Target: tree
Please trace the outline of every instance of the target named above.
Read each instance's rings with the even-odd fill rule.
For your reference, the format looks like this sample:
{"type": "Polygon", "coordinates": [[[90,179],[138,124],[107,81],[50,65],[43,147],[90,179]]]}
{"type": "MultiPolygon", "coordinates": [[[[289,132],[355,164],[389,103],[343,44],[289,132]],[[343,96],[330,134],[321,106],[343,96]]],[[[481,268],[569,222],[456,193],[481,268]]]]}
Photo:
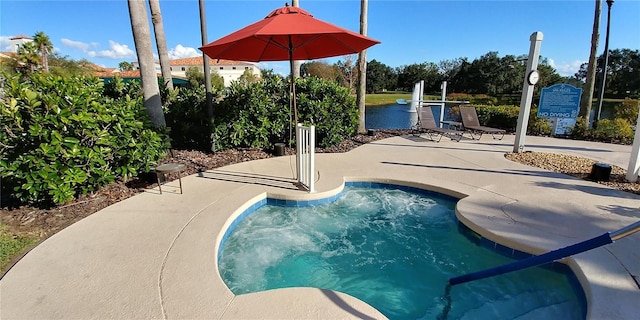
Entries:
{"type": "Polygon", "coordinates": [[[586,73],[586,82],[582,94],[579,113],[579,116],[587,120],[581,123],[588,125],[590,118],[595,83],[596,71],[596,65],[597,49],[599,38],[599,24],[601,12],[601,0],[595,0],[595,7],[594,20],[592,32],[590,55],[586,73]]]}
{"type": "Polygon", "coordinates": [[[123,61],[118,64],[120,72],[121,71],[128,71],[133,70],[134,66],[133,63],[128,62],[124,61],[123,61]]]}
{"type": "Polygon", "coordinates": [[[38,53],[38,49],[35,42],[27,42],[17,48],[17,69],[22,69],[26,70],[26,73],[31,73],[35,72],[38,68],[40,61],[40,56],[38,53]]]}
{"type": "Polygon", "coordinates": [[[462,63],[468,58],[458,58],[454,59],[448,60],[443,60],[438,63],[438,66],[440,70],[441,75],[443,76],[443,80],[450,81],[453,79],[460,70],[462,63]]]}
{"type": "MultiPolygon", "coordinates": [[[[358,84],[356,94],[356,101],[359,111],[358,133],[362,133],[366,132],[365,125],[365,107],[366,85],[366,72],[367,68],[366,53],[366,49],[360,52],[358,56],[357,70],[358,78],[358,84]]],[[[360,23],[360,34],[367,36],[367,31],[368,5],[368,0],[361,0],[360,23]]]]}
{"type": "Polygon", "coordinates": [[[51,74],[64,77],[75,76],[90,76],[94,74],[94,68],[92,63],[85,59],[77,61],[72,59],[67,56],[61,56],[54,53],[49,56],[48,61],[51,74]]]}
{"type": "Polygon", "coordinates": [[[156,128],[166,127],[166,123],[161,100],[152,48],[150,30],[146,6],[144,1],[134,0],[128,0],[128,4],[134,42],[140,68],[144,102],[145,107],[151,121],[156,128]]]}
{"type": "Polygon", "coordinates": [[[166,39],[164,30],[159,0],[149,0],[149,4],[151,13],[151,17],[153,25],[158,53],[161,67],[161,71],[165,86],[169,89],[173,89],[173,84],[170,64],[166,42],[166,39]]]}
{"type": "Polygon", "coordinates": [[[366,79],[367,77],[366,86],[366,93],[377,93],[382,92],[388,90],[394,90],[397,86],[397,75],[392,68],[374,59],[374,60],[368,62],[367,66],[366,79]]]}
{"type": "Polygon", "coordinates": [[[434,63],[430,63],[424,62],[424,63],[408,65],[397,68],[398,80],[398,87],[404,91],[412,91],[415,83],[424,80],[425,84],[425,92],[434,91],[439,91],[441,78],[437,65],[434,63]]]}
{"type": "Polygon", "coordinates": [[[204,74],[198,67],[190,67],[185,71],[185,76],[189,83],[191,87],[198,87],[202,85],[204,85],[205,81],[204,74]]]}
{"type": "Polygon", "coordinates": [[[260,77],[252,72],[251,69],[246,69],[243,73],[239,78],[238,81],[246,83],[252,83],[260,81],[260,77]]]}
{"type": "Polygon", "coordinates": [[[539,94],[541,88],[548,87],[557,84],[566,83],[566,79],[557,73],[556,69],[552,67],[546,58],[542,59],[541,57],[538,67],[538,70],[540,74],[540,79],[535,88],[539,94]]]}
{"type": "Polygon", "coordinates": [[[34,42],[37,48],[37,49],[41,56],[41,60],[44,71],[47,72],[49,71],[48,56],[51,51],[53,51],[53,46],[48,36],[44,32],[40,31],[34,35],[34,42]]]}
{"type": "Polygon", "coordinates": [[[335,63],[334,66],[338,71],[339,75],[337,80],[345,87],[349,88],[350,92],[355,92],[357,71],[358,66],[354,62],[354,55],[346,55],[344,61],[340,60],[335,63]]]}
{"type": "MultiPolygon", "coordinates": [[[[636,98],[640,97],[640,50],[620,49],[610,50],[609,56],[607,80],[605,94],[613,98],[624,98],[629,97],[636,98]]],[[[604,54],[599,57],[599,61],[604,61],[604,54]]]]}
{"type": "Polygon", "coordinates": [[[301,75],[304,77],[314,76],[323,79],[331,81],[337,81],[340,76],[340,71],[336,65],[331,65],[326,62],[322,61],[311,61],[301,65],[300,70],[301,75]]]}
{"type": "MultiPolygon", "coordinates": [[[[205,86],[205,77],[204,73],[200,68],[196,67],[189,67],[186,72],[185,75],[191,86],[194,87],[205,86]]],[[[219,75],[216,71],[210,73],[211,84],[213,89],[218,90],[222,90],[224,87],[224,81],[223,77],[219,75]]]]}

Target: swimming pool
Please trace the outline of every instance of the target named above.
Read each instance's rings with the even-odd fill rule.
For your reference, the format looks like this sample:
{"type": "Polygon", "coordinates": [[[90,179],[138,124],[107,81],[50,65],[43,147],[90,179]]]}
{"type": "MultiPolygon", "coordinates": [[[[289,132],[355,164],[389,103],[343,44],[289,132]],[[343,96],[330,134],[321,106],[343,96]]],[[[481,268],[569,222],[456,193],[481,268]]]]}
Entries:
{"type": "MultiPolygon", "coordinates": [[[[512,255],[519,257],[525,254],[511,250],[494,251],[487,247],[495,246],[457,222],[454,212],[457,199],[418,189],[381,184],[354,184],[348,185],[338,197],[318,202],[308,203],[267,200],[265,205],[259,205],[241,215],[223,237],[219,254],[219,270],[224,281],[234,294],[240,294],[289,287],[314,287],[344,292],[369,303],[391,319],[434,319],[440,316],[446,304],[443,294],[448,278],[513,261],[512,255]]],[[[585,315],[584,297],[567,268],[555,263],[552,267],[531,269],[470,283],[452,288],[449,319],[472,318],[561,317],[565,319],[583,319],[585,315]]]]}

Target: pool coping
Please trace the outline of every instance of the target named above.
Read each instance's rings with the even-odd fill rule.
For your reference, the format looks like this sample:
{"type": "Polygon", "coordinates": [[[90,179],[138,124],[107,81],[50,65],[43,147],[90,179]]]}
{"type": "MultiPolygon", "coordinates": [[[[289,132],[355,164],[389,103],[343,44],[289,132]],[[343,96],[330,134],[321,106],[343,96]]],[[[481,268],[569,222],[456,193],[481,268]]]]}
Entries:
{"type": "MultiPolygon", "coordinates": [[[[290,157],[278,157],[233,165],[182,178],[184,194],[171,193],[171,182],[165,185],[161,196],[156,188],[111,206],[78,222],[53,236],[32,250],[0,280],[3,298],[0,302],[0,315],[4,318],[193,318],[242,319],[275,318],[287,319],[360,318],[385,318],[377,310],[350,296],[326,290],[309,288],[293,288],[236,296],[229,291],[218,274],[215,256],[216,240],[231,216],[248,203],[269,197],[293,200],[325,198],[339,192],[345,181],[361,180],[395,184],[403,181],[409,186],[424,188],[461,198],[456,208],[458,220],[487,239],[518,250],[535,254],[565,246],[619,228],[640,217],[637,211],[639,197],[599,186],[594,183],[510,162],[502,156],[511,149],[512,135],[499,142],[490,140],[433,143],[423,138],[406,136],[390,138],[367,144],[343,154],[316,154],[316,165],[319,175],[316,185],[317,193],[309,194],[296,188],[292,173],[290,157]]],[[[608,246],[580,254],[566,260],[584,287],[588,303],[588,319],[632,318],[638,314],[635,307],[640,299],[640,291],[629,273],[638,275],[640,235],[636,234],[608,246]]],[[[546,151],[553,147],[555,151],[611,161],[628,158],[631,147],[575,141],[528,137],[530,149],[546,151]]]]}
{"type": "MultiPolygon", "coordinates": [[[[342,186],[336,189],[336,193],[325,198],[309,200],[292,200],[284,198],[270,197],[266,195],[257,197],[243,205],[244,211],[238,210],[232,214],[222,228],[216,242],[215,258],[216,272],[220,275],[219,265],[221,250],[229,236],[242,221],[257,210],[266,205],[303,208],[326,204],[336,201],[343,193],[344,189],[349,187],[400,190],[415,193],[429,197],[433,196],[447,199],[456,203],[456,207],[453,211],[458,224],[468,232],[474,233],[474,237],[478,237],[476,245],[489,249],[503,256],[518,260],[534,256],[534,254],[518,250],[501,244],[481,235],[470,228],[458,219],[459,213],[457,209],[457,203],[468,196],[449,190],[445,193],[435,191],[435,186],[429,186],[403,181],[389,181],[381,182],[377,179],[372,178],[365,181],[357,180],[345,180],[342,186]]],[[[570,284],[574,290],[580,290],[578,300],[582,305],[584,314],[587,314],[587,306],[586,295],[579,278],[572,270],[579,267],[568,263],[566,258],[564,262],[552,262],[541,266],[560,271],[556,265],[561,265],[565,267],[562,272],[571,272],[567,275],[570,284]]],[[[269,291],[279,289],[270,289],[269,291]]]]}

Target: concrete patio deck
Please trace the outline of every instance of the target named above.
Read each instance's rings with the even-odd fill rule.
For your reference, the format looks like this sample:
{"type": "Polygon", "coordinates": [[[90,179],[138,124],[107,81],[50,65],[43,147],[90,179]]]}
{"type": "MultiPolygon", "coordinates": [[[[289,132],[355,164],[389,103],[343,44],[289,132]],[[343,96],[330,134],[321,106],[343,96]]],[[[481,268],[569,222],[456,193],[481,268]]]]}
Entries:
{"type": "MultiPolygon", "coordinates": [[[[316,160],[317,176],[316,193],[309,194],[296,188],[293,178],[295,158],[286,156],[237,164],[182,178],[184,194],[177,194],[177,180],[164,185],[162,196],[157,187],[91,215],[51,237],[32,250],[0,280],[0,319],[100,318],[123,319],[143,318],[192,319],[303,319],[385,318],[377,310],[348,295],[314,288],[293,288],[236,296],[225,286],[217,271],[216,251],[219,240],[232,219],[253,203],[268,196],[284,199],[316,199],[334,195],[341,190],[345,180],[389,182],[427,188],[463,198],[457,205],[458,218],[473,230],[492,240],[519,250],[537,253],[555,249],[621,228],[640,219],[640,196],[613,190],[598,184],[512,162],[504,158],[504,153],[512,151],[514,135],[500,141],[485,137],[480,141],[432,142],[420,137],[407,136],[390,138],[367,144],[344,154],[318,154],[316,160]]],[[[632,276],[640,276],[640,234],[635,234],[611,244],[567,259],[583,286],[589,303],[588,318],[593,319],[631,319],[639,317],[640,291],[632,276]]],[[[528,136],[526,150],[577,155],[627,168],[631,147],[627,146],[528,136]]]]}

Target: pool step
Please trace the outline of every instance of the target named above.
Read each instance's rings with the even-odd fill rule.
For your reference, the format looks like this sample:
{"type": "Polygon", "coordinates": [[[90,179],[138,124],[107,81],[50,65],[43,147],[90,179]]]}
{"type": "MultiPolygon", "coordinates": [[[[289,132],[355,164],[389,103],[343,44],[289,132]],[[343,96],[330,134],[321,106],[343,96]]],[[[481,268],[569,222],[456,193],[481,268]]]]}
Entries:
{"type": "Polygon", "coordinates": [[[567,309],[571,302],[567,301],[541,301],[541,296],[543,300],[548,297],[548,293],[531,291],[518,294],[505,296],[501,299],[486,303],[476,308],[467,311],[460,319],[485,319],[489,315],[495,315],[500,318],[506,316],[521,320],[530,319],[556,319],[567,318],[567,309]]]}
{"type": "Polygon", "coordinates": [[[567,301],[540,307],[532,310],[514,319],[515,320],[522,320],[545,319],[567,319],[567,313],[566,311],[570,308],[571,302],[567,301]]]}

